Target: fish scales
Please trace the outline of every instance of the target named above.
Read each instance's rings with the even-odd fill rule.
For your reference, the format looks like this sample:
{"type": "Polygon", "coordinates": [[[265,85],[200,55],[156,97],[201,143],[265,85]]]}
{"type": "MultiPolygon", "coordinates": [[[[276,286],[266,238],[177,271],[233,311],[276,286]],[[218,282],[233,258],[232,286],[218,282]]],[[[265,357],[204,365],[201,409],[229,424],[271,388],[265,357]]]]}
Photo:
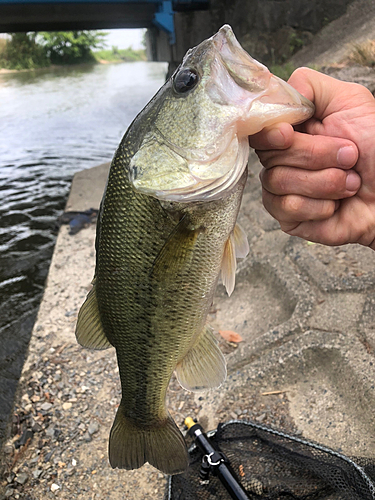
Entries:
{"type": "MultiPolygon", "coordinates": [[[[113,183],[121,185],[124,198],[107,196],[103,206],[99,247],[101,258],[98,263],[96,283],[99,308],[108,339],[117,350],[118,356],[122,360],[119,364],[124,403],[127,407],[127,413],[136,403],[135,417],[141,421],[155,423],[166,418],[165,407],[165,394],[170,377],[177,364],[185,355],[204,326],[206,316],[212,300],[221,264],[224,244],[235,225],[244,183],[239,184],[235,192],[223,201],[214,201],[202,208],[196,207],[190,218],[191,227],[204,227],[190,258],[173,276],[172,280],[155,280],[150,271],[163,246],[176,225],[176,221],[167,214],[158,201],[150,197],[133,193],[124,173],[125,153],[123,161],[119,160],[109,176],[108,188],[113,183]],[[155,387],[159,383],[164,390],[149,400],[148,387],[156,394],[155,387]],[[146,405],[141,404],[142,395],[149,401],[146,405]],[[127,371],[127,366],[137,366],[133,372],[127,371]],[[202,298],[206,300],[202,309],[202,298]]],[[[173,209],[183,215],[185,208],[175,202],[173,209]]],[[[168,277],[168,268],[164,270],[168,277]]]]}
{"type": "Polygon", "coordinates": [[[181,66],[132,123],[114,156],[98,219],[96,244],[97,256],[93,287],[79,313],[76,331],[77,341],[87,348],[103,349],[113,346],[116,350],[121,383],[122,398],[110,433],[109,456],[112,467],[135,469],[147,462],[169,475],[182,472],[189,466],[184,438],[166,408],[166,393],[171,376],[176,371],[178,381],[187,390],[199,391],[217,387],[226,379],[225,360],[206,321],[220,273],[228,294],[232,293],[235,283],[236,257],[245,257],[248,251],[246,235],[236,222],[247,174],[248,136],[277,121],[301,122],[313,114],[312,104],[254,60],[240,47],[229,26],[224,26],[218,33],[187,53],[181,66]]]}

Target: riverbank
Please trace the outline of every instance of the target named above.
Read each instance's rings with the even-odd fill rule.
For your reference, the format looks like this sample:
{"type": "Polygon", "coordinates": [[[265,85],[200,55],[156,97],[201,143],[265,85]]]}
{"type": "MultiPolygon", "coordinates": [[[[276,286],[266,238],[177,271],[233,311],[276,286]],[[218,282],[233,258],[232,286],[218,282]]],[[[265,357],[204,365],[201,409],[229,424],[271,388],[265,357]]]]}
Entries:
{"type": "Polygon", "coordinates": [[[62,65],[56,65],[50,64],[52,65],[42,67],[26,69],[14,69],[0,68],[0,74],[10,74],[14,73],[15,74],[19,73],[32,72],[37,72],[42,70],[68,68],[78,68],[76,69],[94,66],[97,64],[117,64],[127,62],[145,62],[147,59],[132,59],[126,60],[122,59],[114,60],[107,60],[99,58],[94,62],[90,63],[70,64],[62,65]]]}

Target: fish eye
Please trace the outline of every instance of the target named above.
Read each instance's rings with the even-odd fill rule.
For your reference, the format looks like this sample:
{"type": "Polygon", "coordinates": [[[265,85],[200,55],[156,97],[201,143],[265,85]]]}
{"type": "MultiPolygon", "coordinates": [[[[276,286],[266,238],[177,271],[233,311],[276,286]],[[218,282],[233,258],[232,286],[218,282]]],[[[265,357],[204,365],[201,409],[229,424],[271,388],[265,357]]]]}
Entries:
{"type": "Polygon", "coordinates": [[[175,76],[174,81],[174,87],[177,93],[184,93],[190,90],[195,87],[199,80],[198,75],[195,70],[189,69],[183,69],[175,76]]]}

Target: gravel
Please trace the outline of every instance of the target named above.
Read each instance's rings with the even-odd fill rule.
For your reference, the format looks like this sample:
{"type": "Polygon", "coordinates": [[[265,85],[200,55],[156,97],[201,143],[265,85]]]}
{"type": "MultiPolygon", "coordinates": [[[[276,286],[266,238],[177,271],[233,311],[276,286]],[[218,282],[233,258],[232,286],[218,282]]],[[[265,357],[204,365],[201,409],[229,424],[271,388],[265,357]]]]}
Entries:
{"type": "MultiPolygon", "coordinates": [[[[93,260],[94,228],[87,228],[73,238],[64,234],[66,228],[62,227],[51,266],[58,262],[60,275],[56,275],[57,270],[51,273],[30,346],[29,357],[20,381],[19,392],[14,410],[10,436],[6,443],[0,487],[0,497],[33,500],[56,498],[71,500],[104,499],[151,500],[163,498],[166,481],[165,476],[147,464],[138,471],[111,470],[108,461],[108,436],[120,398],[120,387],[114,350],[92,352],[82,349],[75,341],[74,332],[76,316],[65,316],[61,310],[78,310],[90,286],[92,269],[83,274],[89,260],[93,260]],[[79,273],[80,279],[71,276],[73,271],[79,273]],[[81,281],[82,287],[69,287],[81,281]],[[77,261],[72,263],[72,254],[77,261]]],[[[233,418],[257,419],[265,423],[279,424],[290,429],[286,395],[263,397],[252,390],[230,393],[211,417],[207,415],[203,397],[184,391],[173,377],[168,394],[168,407],[180,429],[184,431],[183,421],[187,415],[197,417],[208,430],[220,422],[233,418]]],[[[220,346],[225,353],[233,352],[237,346],[220,339],[220,346]]]]}

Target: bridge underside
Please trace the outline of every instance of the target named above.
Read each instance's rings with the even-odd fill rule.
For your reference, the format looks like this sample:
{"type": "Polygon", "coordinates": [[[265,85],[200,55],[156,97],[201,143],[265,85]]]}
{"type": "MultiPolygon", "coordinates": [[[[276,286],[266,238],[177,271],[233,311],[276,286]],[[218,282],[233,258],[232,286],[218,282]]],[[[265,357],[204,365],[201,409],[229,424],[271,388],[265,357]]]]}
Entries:
{"type": "Polygon", "coordinates": [[[46,3],[18,4],[0,4],[0,32],[52,31],[124,28],[150,28],[157,8],[157,3],[128,4],[124,3],[89,3],[83,2],[81,3],[72,3],[50,4],[46,3]]]}

